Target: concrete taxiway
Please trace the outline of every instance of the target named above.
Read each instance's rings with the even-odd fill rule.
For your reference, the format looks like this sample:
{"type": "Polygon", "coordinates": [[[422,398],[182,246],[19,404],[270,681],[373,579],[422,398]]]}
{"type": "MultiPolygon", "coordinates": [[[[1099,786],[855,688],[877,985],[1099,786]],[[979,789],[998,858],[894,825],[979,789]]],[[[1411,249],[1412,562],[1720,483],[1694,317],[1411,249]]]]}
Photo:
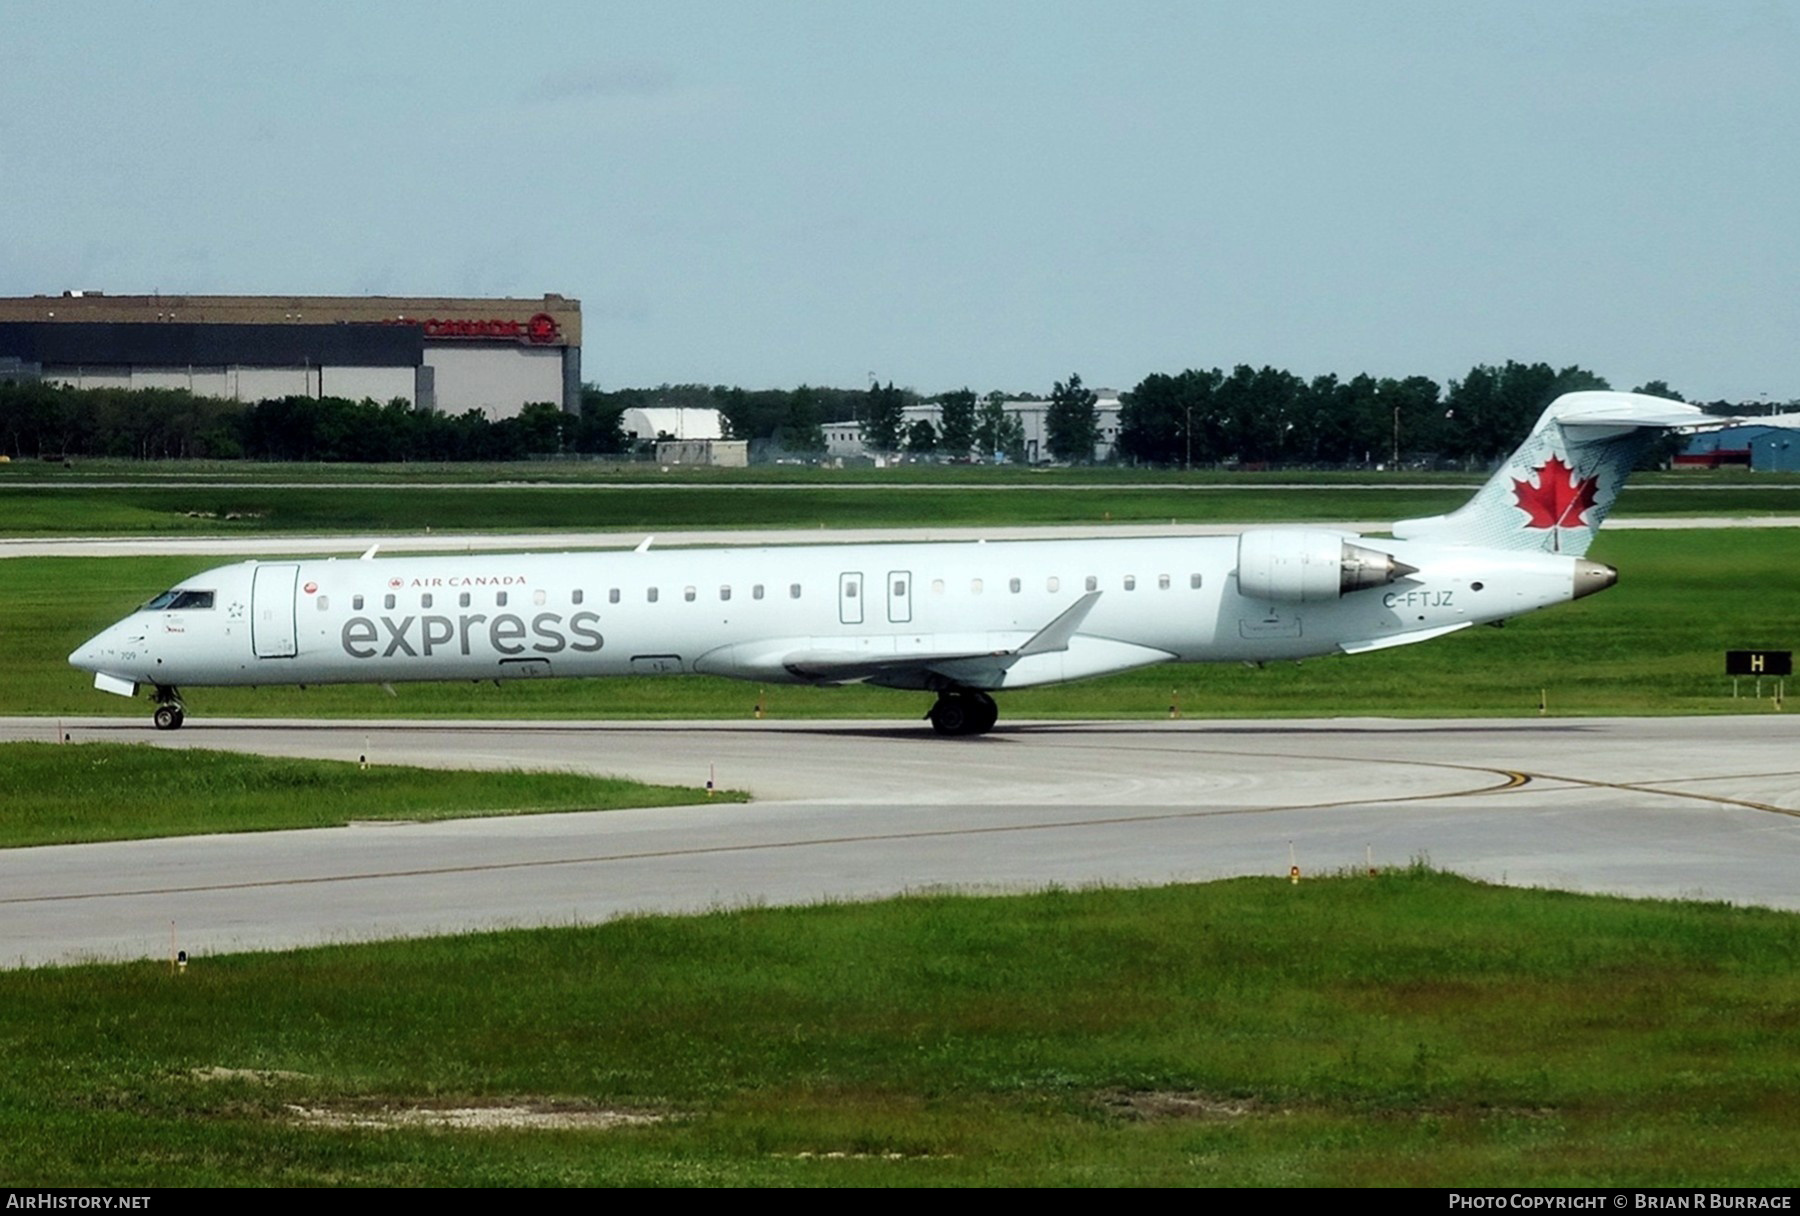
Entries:
{"type": "MultiPolygon", "coordinates": [[[[529,533],[464,533],[308,535],[88,537],[0,538],[0,557],[234,556],[238,557],[353,556],[377,545],[384,554],[613,550],[634,547],[646,538],[645,530],[529,533]]],[[[827,543],[875,543],[1211,536],[1234,535],[1263,524],[1243,522],[1121,523],[1055,525],[894,527],[826,529],[700,529],[656,532],[652,538],[658,547],[751,547],[827,543]]],[[[1800,515],[1696,516],[1611,519],[1608,530],[1666,530],[1800,527],[1800,515]]],[[[1330,528],[1362,534],[1386,533],[1393,521],[1333,521],[1330,528]]]]}
{"type": "MultiPolygon", "coordinates": [[[[1800,906],[1800,724],[1775,713],[1725,718],[1095,723],[1006,723],[983,739],[937,740],[922,723],[346,723],[192,720],[182,732],[159,734],[137,720],[64,722],[76,741],[104,740],[430,766],[563,768],[751,790],[755,803],[52,847],[0,852],[0,966],[164,955],[175,940],[193,955],[508,926],[591,922],[624,914],[875,897],[917,890],[1011,891],[1053,884],[1140,884],[1286,872],[1291,860],[1309,874],[1422,859],[1478,878],[1587,891],[1800,906]]],[[[57,724],[39,719],[0,719],[0,738],[52,738],[57,724]]]]}

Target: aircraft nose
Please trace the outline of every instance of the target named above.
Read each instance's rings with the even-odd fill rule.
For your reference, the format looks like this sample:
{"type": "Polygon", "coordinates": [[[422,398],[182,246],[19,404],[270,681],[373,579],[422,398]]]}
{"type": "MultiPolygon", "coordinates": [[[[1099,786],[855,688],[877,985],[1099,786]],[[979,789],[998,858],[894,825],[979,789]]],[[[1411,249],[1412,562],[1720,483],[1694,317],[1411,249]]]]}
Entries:
{"type": "Polygon", "coordinates": [[[122,623],[115,623],[86,640],[68,655],[68,662],[78,669],[98,673],[109,661],[118,659],[115,650],[122,639],[122,623]]]}
{"type": "Polygon", "coordinates": [[[97,670],[100,659],[100,643],[105,634],[101,633],[87,640],[68,655],[68,663],[79,669],[92,672],[97,670]]]}

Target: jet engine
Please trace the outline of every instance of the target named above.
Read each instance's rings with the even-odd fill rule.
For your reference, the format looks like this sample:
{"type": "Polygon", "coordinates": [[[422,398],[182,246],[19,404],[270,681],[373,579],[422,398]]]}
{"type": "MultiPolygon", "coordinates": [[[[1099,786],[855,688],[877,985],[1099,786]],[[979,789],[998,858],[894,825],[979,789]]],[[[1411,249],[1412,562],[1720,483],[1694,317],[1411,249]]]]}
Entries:
{"type": "Polygon", "coordinates": [[[1239,539],[1237,577],[1242,596],[1275,601],[1308,603],[1334,600],[1352,592],[1386,585],[1418,571],[1389,554],[1351,543],[1340,533],[1307,529],[1261,529],[1244,532],[1239,539]]]}

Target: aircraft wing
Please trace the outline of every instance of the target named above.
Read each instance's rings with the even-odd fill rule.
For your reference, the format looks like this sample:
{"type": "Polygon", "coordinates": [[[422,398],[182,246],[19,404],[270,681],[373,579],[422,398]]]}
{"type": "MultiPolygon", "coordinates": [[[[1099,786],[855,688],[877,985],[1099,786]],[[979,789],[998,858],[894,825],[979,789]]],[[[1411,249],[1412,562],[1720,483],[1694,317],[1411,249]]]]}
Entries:
{"type": "Polygon", "coordinates": [[[900,678],[911,684],[910,676],[930,674],[961,683],[998,684],[1006,671],[1019,661],[1032,656],[1065,652],[1102,592],[1088,592],[1018,647],[986,650],[960,649],[929,650],[875,655],[836,650],[814,650],[791,653],[783,657],[782,664],[790,673],[808,679],[832,682],[870,681],[880,683],[900,678]]]}
{"type": "Polygon", "coordinates": [[[1344,642],[1339,643],[1338,649],[1345,654],[1357,654],[1417,643],[1450,634],[1469,627],[1474,622],[1462,621],[1446,625],[1389,635],[1385,637],[1344,642]]]}
{"type": "Polygon", "coordinates": [[[1168,652],[1131,643],[1079,634],[1080,628],[1102,592],[1090,592],[1079,599],[1040,630],[1016,644],[994,646],[994,635],[939,635],[910,639],[872,634],[866,646],[807,639],[791,639],[728,647],[703,655],[695,664],[695,671],[754,679],[787,677],[828,684],[865,682],[895,688],[928,689],[951,685],[975,688],[1016,687],[1120,670],[1173,658],[1168,652]]]}

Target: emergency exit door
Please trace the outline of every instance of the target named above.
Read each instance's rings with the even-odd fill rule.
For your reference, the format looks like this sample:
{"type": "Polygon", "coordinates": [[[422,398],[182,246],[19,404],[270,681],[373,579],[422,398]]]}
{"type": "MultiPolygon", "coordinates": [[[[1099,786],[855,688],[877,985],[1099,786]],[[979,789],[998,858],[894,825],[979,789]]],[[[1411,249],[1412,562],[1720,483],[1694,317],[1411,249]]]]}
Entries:
{"type": "Polygon", "coordinates": [[[845,572],[840,574],[839,603],[841,624],[862,624],[864,620],[863,595],[863,576],[861,572],[845,572]]]}
{"type": "Polygon", "coordinates": [[[888,619],[890,623],[909,623],[911,619],[911,595],[912,579],[909,571],[890,571],[886,577],[887,591],[888,619]]]}

